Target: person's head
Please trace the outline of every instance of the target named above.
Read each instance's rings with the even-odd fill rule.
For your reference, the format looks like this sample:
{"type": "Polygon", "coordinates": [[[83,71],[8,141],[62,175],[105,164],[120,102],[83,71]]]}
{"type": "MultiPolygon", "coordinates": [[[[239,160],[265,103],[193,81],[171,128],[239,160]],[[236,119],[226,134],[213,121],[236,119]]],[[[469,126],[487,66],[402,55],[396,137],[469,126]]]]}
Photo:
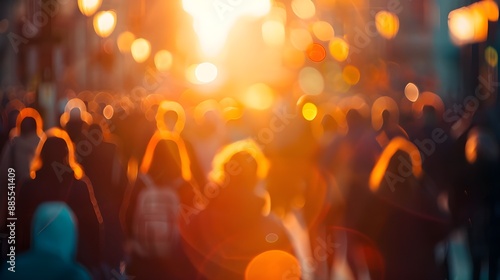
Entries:
{"type": "Polygon", "coordinates": [[[50,165],[56,162],[64,165],[68,165],[68,148],[65,141],[63,139],[56,137],[48,137],[45,141],[40,153],[40,157],[43,165],[50,165]]]}
{"type": "Polygon", "coordinates": [[[23,108],[20,112],[17,118],[16,123],[17,131],[20,136],[27,136],[35,133],[39,136],[43,135],[42,126],[43,126],[42,119],[39,113],[35,109],[31,108],[23,108]]]}
{"type": "Polygon", "coordinates": [[[58,128],[52,128],[46,132],[45,136],[40,141],[36,150],[35,156],[32,162],[30,177],[35,178],[36,174],[39,170],[44,170],[44,172],[52,172],[59,176],[63,174],[73,174],[77,180],[83,177],[83,169],[76,163],[74,151],[74,147],[68,135],[65,131],[58,128]]]}
{"type": "Polygon", "coordinates": [[[182,177],[181,165],[181,159],[178,146],[174,141],[170,140],[162,139],[157,144],[155,148],[152,156],[151,163],[149,169],[147,173],[159,183],[167,183],[182,177]]]}
{"type": "Polygon", "coordinates": [[[48,202],[40,205],[35,212],[32,224],[32,250],[40,252],[50,253],[59,257],[68,262],[72,261],[75,257],[76,253],[77,236],[76,229],[76,219],[70,208],[64,202],[48,202]]]}
{"type": "Polygon", "coordinates": [[[37,128],[35,119],[31,117],[25,117],[21,123],[20,130],[20,136],[26,136],[36,133],[37,128]]]}
{"type": "Polygon", "coordinates": [[[190,158],[184,142],[178,134],[165,131],[157,131],[150,140],[147,146],[140,168],[140,172],[151,175],[158,183],[167,183],[180,177],[186,181],[191,181],[192,179],[190,158]]]}
{"type": "Polygon", "coordinates": [[[224,147],[215,156],[212,163],[212,170],[209,175],[210,179],[214,182],[220,185],[231,184],[236,184],[247,187],[251,189],[255,188],[258,181],[264,179],[267,175],[269,168],[269,162],[255,142],[249,139],[235,142],[224,147]]]}

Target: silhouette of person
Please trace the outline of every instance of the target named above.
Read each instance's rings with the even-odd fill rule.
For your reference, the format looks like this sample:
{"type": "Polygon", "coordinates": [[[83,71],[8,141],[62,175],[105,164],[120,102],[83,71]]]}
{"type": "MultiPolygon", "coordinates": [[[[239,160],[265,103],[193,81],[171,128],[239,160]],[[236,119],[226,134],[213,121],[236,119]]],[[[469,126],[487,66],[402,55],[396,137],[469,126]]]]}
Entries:
{"type": "Polygon", "coordinates": [[[102,217],[99,210],[90,181],[85,177],[82,168],[75,162],[72,142],[66,132],[56,127],[46,132],[46,137],[40,141],[32,167],[31,175],[33,179],[26,182],[20,187],[20,192],[17,201],[18,228],[16,229],[17,247],[18,252],[28,249],[30,244],[29,231],[30,226],[28,221],[31,221],[36,208],[45,201],[59,201],[66,202],[75,214],[79,222],[78,232],[79,236],[77,254],[77,260],[89,269],[96,279],[99,274],[101,255],[100,251],[102,242],[101,233],[102,217]]]}
{"type": "Polygon", "coordinates": [[[8,271],[8,265],[4,264],[0,276],[1,279],[10,280],[20,280],[43,279],[64,280],[68,279],[77,280],[90,280],[91,276],[86,269],[75,261],[78,240],[77,233],[77,222],[73,212],[65,203],[59,202],[48,202],[40,205],[34,214],[31,231],[32,239],[32,245],[30,250],[17,256],[16,261],[15,272],[8,271]]]}

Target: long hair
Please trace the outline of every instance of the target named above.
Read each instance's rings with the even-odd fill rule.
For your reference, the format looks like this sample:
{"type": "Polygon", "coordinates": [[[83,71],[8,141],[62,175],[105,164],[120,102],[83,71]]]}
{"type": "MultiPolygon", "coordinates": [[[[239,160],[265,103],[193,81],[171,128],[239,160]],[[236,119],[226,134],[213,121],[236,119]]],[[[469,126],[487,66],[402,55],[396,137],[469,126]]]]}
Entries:
{"type": "Polygon", "coordinates": [[[76,161],[75,156],[75,152],[73,144],[67,132],[61,129],[57,128],[52,128],[47,131],[41,138],[36,150],[34,159],[31,164],[30,173],[30,177],[35,180],[36,176],[36,172],[42,168],[44,163],[43,160],[42,152],[47,139],[52,138],[58,138],[64,140],[67,149],[68,155],[68,164],[71,169],[74,173],[75,179],[81,179],[84,175],[83,169],[76,161]]]}

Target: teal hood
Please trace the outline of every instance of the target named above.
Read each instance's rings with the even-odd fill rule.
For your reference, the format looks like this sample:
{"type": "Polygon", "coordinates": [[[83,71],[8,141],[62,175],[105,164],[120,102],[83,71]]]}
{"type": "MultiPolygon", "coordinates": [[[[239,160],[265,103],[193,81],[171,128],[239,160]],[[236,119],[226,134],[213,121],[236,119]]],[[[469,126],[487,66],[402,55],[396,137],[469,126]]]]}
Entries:
{"type": "Polygon", "coordinates": [[[59,202],[48,202],[40,205],[35,212],[32,225],[32,251],[39,252],[49,253],[57,256],[68,262],[75,260],[77,240],[76,225],[76,220],[74,215],[70,208],[65,203],[59,202]]]}

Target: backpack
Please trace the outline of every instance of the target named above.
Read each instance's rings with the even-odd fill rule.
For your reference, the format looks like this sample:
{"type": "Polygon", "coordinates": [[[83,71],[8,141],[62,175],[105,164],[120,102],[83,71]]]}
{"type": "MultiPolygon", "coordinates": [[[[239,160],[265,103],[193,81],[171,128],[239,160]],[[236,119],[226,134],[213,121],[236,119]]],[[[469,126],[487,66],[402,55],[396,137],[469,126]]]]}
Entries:
{"type": "Polygon", "coordinates": [[[162,258],[172,256],[175,248],[180,242],[180,233],[178,223],[178,219],[180,211],[180,199],[175,189],[184,181],[181,180],[172,186],[168,186],[158,187],[148,175],[143,174],[139,175],[145,184],[146,188],[139,193],[133,220],[134,251],[143,257],[149,257],[162,258]]]}

